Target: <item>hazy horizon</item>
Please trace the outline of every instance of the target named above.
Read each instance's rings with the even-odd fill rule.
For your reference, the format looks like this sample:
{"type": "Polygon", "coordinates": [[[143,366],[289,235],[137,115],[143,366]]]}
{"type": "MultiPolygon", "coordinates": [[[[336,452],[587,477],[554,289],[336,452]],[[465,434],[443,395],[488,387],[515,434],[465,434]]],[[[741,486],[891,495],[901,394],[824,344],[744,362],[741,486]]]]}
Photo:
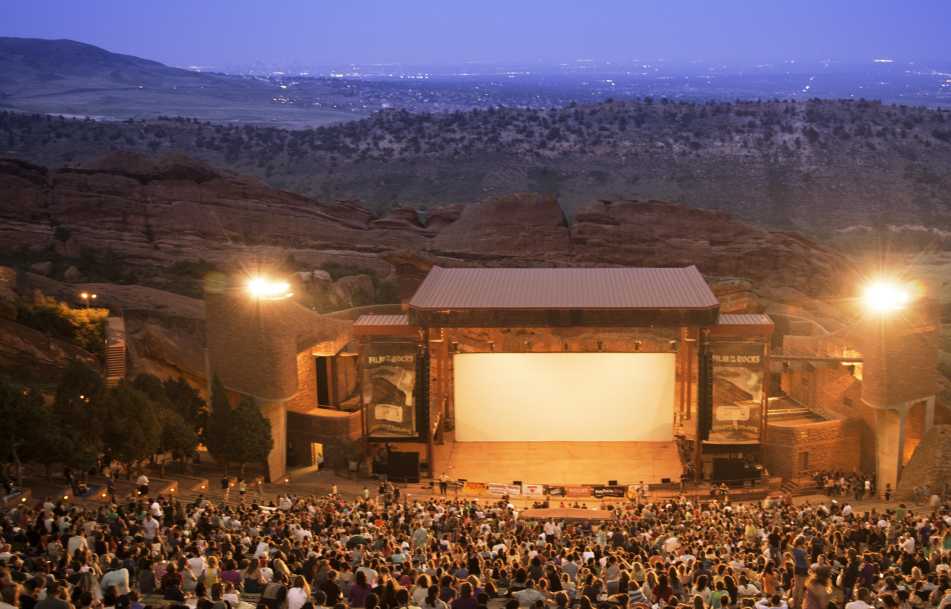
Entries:
{"type": "Polygon", "coordinates": [[[788,66],[787,61],[863,64],[880,58],[902,63],[949,61],[951,46],[943,29],[951,20],[951,3],[928,1],[907,5],[879,0],[857,4],[845,2],[746,3],[733,0],[713,4],[700,0],[634,3],[609,0],[594,6],[565,1],[515,3],[489,0],[474,4],[422,2],[392,3],[378,0],[351,4],[294,0],[276,6],[259,2],[218,0],[196,3],[174,0],[158,4],[139,2],[41,0],[8,5],[0,36],[67,38],[177,66],[243,67],[286,65],[311,66],[388,64],[445,66],[472,63],[555,65],[587,60],[599,63],[661,62],[682,67],[698,62],[738,69],[764,64],[788,66]]]}

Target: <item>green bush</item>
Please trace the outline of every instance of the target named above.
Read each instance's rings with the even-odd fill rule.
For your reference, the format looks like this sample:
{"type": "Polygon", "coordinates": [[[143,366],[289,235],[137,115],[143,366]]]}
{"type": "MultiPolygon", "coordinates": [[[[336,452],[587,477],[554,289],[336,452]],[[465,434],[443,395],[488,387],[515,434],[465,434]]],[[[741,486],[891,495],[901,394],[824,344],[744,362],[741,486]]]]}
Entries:
{"type": "Polygon", "coordinates": [[[65,340],[100,357],[105,355],[105,333],[106,319],[109,313],[107,309],[97,308],[72,308],[66,303],[42,296],[34,304],[18,303],[16,321],[21,324],[60,339],[65,340]]]}

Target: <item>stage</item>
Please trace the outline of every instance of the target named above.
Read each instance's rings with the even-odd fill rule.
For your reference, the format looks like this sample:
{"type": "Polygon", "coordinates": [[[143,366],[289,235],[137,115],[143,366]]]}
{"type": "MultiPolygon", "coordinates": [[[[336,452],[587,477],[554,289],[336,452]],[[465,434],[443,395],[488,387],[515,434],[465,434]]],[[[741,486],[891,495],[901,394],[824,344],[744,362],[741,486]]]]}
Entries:
{"type": "Polygon", "coordinates": [[[609,480],[615,480],[620,484],[635,484],[641,481],[653,484],[659,483],[665,478],[678,483],[682,472],[676,442],[450,442],[437,447],[438,475],[444,472],[452,479],[464,479],[474,482],[497,483],[510,483],[516,480],[529,484],[569,485],[590,484],[607,484],[609,480]]]}

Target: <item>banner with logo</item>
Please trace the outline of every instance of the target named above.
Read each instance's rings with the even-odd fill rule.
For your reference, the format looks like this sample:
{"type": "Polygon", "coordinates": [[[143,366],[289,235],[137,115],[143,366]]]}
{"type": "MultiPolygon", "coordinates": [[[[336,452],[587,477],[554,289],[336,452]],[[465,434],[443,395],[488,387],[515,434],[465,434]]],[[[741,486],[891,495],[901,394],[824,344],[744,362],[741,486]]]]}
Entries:
{"type": "Polygon", "coordinates": [[[590,497],[592,494],[592,487],[588,486],[567,486],[566,489],[566,495],[569,497],[590,497]]]}
{"type": "Polygon", "coordinates": [[[558,486],[546,485],[545,490],[549,496],[554,497],[563,497],[567,495],[567,491],[566,487],[562,486],[558,486]]]}
{"type": "Polygon", "coordinates": [[[371,341],[366,344],[363,355],[363,379],[362,390],[367,420],[368,437],[373,438],[418,438],[415,395],[417,362],[417,344],[410,341],[371,341]]]}
{"type": "Polygon", "coordinates": [[[722,444],[752,444],[760,442],[764,385],[764,344],[749,342],[710,342],[712,368],[713,400],[712,422],[707,442],[722,444]]]}
{"type": "Polygon", "coordinates": [[[489,494],[501,496],[504,495],[517,496],[521,493],[521,488],[519,485],[496,483],[489,483],[487,489],[489,494]]]}
{"type": "Polygon", "coordinates": [[[487,483],[465,481],[462,491],[464,494],[475,495],[482,495],[487,493],[487,483]]]}
{"type": "Polygon", "coordinates": [[[616,497],[625,497],[626,487],[620,486],[598,486],[593,489],[593,495],[595,498],[616,497]]]}
{"type": "Polygon", "coordinates": [[[545,486],[540,484],[522,484],[521,490],[521,494],[525,496],[545,496],[545,486]]]}

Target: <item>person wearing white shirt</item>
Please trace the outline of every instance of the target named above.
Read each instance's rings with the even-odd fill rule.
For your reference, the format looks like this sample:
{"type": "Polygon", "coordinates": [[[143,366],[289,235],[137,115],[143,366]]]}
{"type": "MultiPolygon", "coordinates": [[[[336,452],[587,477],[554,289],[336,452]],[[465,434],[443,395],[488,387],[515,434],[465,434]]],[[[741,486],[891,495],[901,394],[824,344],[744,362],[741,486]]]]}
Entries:
{"type": "Polygon", "coordinates": [[[204,572],[206,567],[206,562],[203,556],[192,555],[186,562],[186,567],[195,581],[199,580],[204,572]]]}
{"type": "Polygon", "coordinates": [[[781,598],[778,594],[774,594],[770,599],[762,599],[756,602],[755,605],[756,609],[788,609],[787,602],[781,598]]]}
{"type": "Polygon", "coordinates": [[[287,609],[300,609],[308,601],[310,594],[309,587],[302,576],[299,575],[294,577],[293,586],[287,591],[286,598],[287,609]]]}
{"type": "Polygon", "coordinates": [[[873,609],[873,606],[868,603],[869,591],[865,588],[859,588],[856,599],[845,604],[844,609],[873,609]]]}
{"type": "Polygon", "coordinates": [[[143,534],[146,540],[150,542],[155,541],[159,527],[159,523],[151,514],[147,514],[142,524],[143,534]]]}
{"type": "Polygon", "coordinates": [[[77,549],[80,549],[84,551],[88,549],[88,544],[86,538],[81,533],[77,532],[69,538],[67,544],[67,555],[70,557],[74,556],[77,549]]]}
{"type": "Polygon", "coordinates": [[[109,591],[110,587],[115,586],[119,597],[130,593],[129,577],[129,573],[128,569],[122,567],[120,562],[116,557],[111,564],[111,570],[103,575],[100,581],[101,588],[103,592],[109,591]]]}
{"type": "Polygon", "coordinates": [[[533,581],[527,580],[525,588],[514,593],[511,595],[518,601],[520,606],[525,607],[530,607],[540,600],[545,601],[545,595],[533,587],[533,581]]]}
{"type": "Polygon", "coordinates": [[[260,540],[257,545],[254,553],[254,557],[258,559],[262,557],[269,558],[269,545],[267,540],[260,540]]]}

